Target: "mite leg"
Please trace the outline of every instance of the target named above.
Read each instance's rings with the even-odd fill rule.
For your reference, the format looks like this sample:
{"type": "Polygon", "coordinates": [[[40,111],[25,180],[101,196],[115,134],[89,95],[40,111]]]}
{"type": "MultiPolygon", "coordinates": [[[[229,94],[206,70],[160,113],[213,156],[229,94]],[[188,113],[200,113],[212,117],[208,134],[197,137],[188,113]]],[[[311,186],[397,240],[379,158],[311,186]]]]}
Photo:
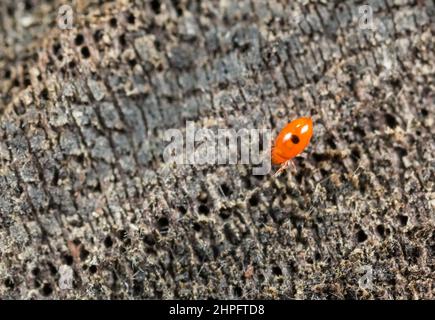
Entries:
{"type": "Polygon", "coordinates": [[[288,161],[292,167],[293,171],[297,171],[296,166],[293,160],[291,159],[289,160],[288,161]]]}
{"type": "Polygon", "coordinates": [[[293,169],[297,170],[296,169],[294,162],[290,159],[283,163],[281,166],[273,176],[273,177],[277,177],[285,170],[291,165],[293,168],[293,169]]]}

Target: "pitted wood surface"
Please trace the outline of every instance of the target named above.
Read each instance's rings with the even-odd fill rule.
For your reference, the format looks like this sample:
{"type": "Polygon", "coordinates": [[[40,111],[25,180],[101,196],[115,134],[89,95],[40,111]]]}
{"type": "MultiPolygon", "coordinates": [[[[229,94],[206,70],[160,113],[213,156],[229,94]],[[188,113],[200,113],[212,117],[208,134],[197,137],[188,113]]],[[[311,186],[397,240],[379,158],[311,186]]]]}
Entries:
{"type": "Polygon", "coordinates": [[[57,11],[63,1],[1,1],[0,10],[0,298],[433,298],[435,233],[434,226],[434,23],[435,9],[433,1],[372,1],[376,30],[359,29],[359,2],[261,1],[152,1],[116,1],[102,5],[97,1],[75,1],[73,30],[60,30],[56,24],[57,11]],[[296,159],[297,173],[287,173],[277,178],[252,176],[251,166],[180,166],[174,169],[163,162],[164,132],[172,127],[184,130],[186,121],[194,121],[198,128],[271,128],[275,133],[294,117],[312,114],[314,121],[314,137],[304,157],[296,159]],[[367,267],[373,271],[373,286],[363,290],[358,283],[367,267]],[[65,289],[62,283],[73,269],[73,285],[65,289]]]}

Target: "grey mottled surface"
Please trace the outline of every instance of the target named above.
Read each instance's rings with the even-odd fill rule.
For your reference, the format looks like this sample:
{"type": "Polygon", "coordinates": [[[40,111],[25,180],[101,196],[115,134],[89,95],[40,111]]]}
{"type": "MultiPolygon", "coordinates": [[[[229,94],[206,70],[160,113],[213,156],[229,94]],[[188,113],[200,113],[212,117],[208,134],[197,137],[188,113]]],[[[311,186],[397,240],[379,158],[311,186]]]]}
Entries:
{"type": "Polygon", "coordinates": [[[74,29],[61,31],[56,25],[57,9],[65,2],[29,0],[0,2],[0,298],[322,298],[434,298],[434,215],[434,21],[434,1],[371,0],[377,30],[359,29],[359,2],[306,1],[286,3],[279,1],[114,1],[103,5],[96,1],[73,1],[74,29]],[[183,128],[187,119],[207,128],[268,127],[276,132],[292,118],[309,114],[315,119],[315,136],[303,157],[296,160],[297,174],[286,173],[277,179],[251,176],[251,166],[184,166],[174,170],[162,162],[163,134],[168,128],[183,128]],[[369,287],[358,285],[366,269],[374,275],[369,287]]]}

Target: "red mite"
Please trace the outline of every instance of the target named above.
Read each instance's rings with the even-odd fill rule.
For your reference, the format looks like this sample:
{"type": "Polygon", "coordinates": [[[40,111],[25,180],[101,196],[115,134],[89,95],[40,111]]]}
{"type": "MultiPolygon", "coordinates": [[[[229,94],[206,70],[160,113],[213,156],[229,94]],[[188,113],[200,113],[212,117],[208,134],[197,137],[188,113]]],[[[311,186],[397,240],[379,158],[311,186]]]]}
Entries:
{"type": "Polygon", "coordinates": [[[313,124],[311,118],[305,117],[301,117],[290,122],[284,127],[275,140],[272,150],[272,164],[281,165],[281,168],[277,171],[275,175],[280,174],[290,163],[293,164],[292,159],[301,153],[302,153],[309,143],[313,133],[313,124]]]}

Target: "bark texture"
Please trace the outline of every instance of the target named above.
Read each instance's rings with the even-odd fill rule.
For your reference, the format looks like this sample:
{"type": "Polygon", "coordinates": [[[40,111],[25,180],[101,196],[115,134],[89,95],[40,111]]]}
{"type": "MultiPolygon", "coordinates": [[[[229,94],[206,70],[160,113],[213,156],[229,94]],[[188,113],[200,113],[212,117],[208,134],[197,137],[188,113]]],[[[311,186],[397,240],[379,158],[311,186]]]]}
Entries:
{"type": "Polygon", "coordinates": [[[433,1],[371,0],[375,29],[361,29],[359,1],[209,1],[80,1],[69,2],[74,12],[73,29],[63,30],[57,24],[58,9],[65,1],[0,1],[0,298],[316,298],[434,298],[435,259],[434,133],[435,10],[433,1]],[[297,172],[284,174],[278,178],[253,176],[249,165],[170,166],[163,162],[164,132],[171,128],[183,129],[188,119],[205,128],[271,128],[275,133],[294,117],[311,114],[315,121],[313,139],[303,158],[296,159],[297,172]]]}

